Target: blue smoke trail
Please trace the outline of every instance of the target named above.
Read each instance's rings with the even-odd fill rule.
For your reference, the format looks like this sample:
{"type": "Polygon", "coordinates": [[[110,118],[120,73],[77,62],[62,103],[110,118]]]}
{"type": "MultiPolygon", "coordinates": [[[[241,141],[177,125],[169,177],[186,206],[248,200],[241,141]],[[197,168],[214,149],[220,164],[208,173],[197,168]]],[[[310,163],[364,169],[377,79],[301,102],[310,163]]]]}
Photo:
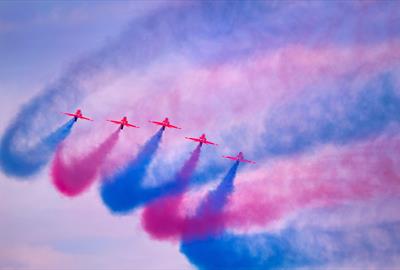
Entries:
{"type": "Polygon", "coordinates": [[[392,80],[389,75],[383,75],[376,80],[372,80],[369,85],[355,97],[351,97],[351,93],[340,93],[333,96],[327,95],[323,96],[319,95],[307,102],[303,100],[283,107],[273,112],[266,121],[266,130],[263,136],[265,144],[262,147],[265,156],[281,156],[294,154],[307,151],[315,147],[320,144],[332,143],[339,144],[345,144],[375,136],[381,132],[392,122],[400,122],[400,98],[396,93],[392,80]],[[316,116],[315,112],[319,112],[316,116]]]}
{"type": "Polygon", "coordinates": [[[200,240],[182,242],[180,249],[194,265],[201,269],[283,269],[301,267],[323,266],[332,263],[336,264],[347,263],[353,266],[355,262],[360,263],[372,263],[387,266],[397,262],[393,261],[400,253],[400,222],[395,222],[359,227],[327,230],[312,228],[290,228],[276,234],[270,233],[263,233],[247,235],[236,235],[227,233],[221,236],[204,238],[200,240]]]}
{"type": "Polygon", "coordinates": [[[103,183],[100,189],[101,197],[105,205],[109,208],[112,213],[125,214],[146,203],[166,195],[176,194],[183,191],[187,185],[187,182],[192,174],[200,154],[200,146],[196,147],[190,158],[176,176],[174,180],[155,187],[143,187],[142,184],[147,172],[147,169],[155,155],[162,137],[163,129],[160,129],[144,146],[135,159],[121,171],[117,172],[114,176],[103,179],[103,183]]]}
{"type": "Polygon", "coordinates": [[[2,138],[0,152],[0,165],[5,174],[22,178],[32,175],[40,170],[48,162],[58,145],[69,135],[74,124],[74,119],[72,119],[63,125],[43,139],[36,145],[27,149],[19,149],[14,140],[15,133],[19,131],[19,127],[17,127],[15,122],[6,132],[2,138]]]}
{"type": "Polygon", "coordinates": [[[203,202],[201,203],[196,211],[196,218],[203,218],[209,215],[218,215],[226,204],[229,196],[233,191],[234,189],[234,182],[239,164],[239,161],[236,161],[230,169],[216,189],[209,192],[203,202]]]}
{"type": "Polygon", "coordinates": [[[114,213],[126,213],[147,200],[148,197],[157,196],[162,190],[158,188],[145,189],[141,187],[147,171],[147,169],[154,157],[156,153],[163,134],[163,129],[160,129],[157,133],[150,138],[139,152],[134,160],[133,160],[121,171],[110,177],[104,178],[100,190],[102,199],[106,206],[114,213]]]}
{"type": "Polygon", "coordinates": [[[286,268],[307,265],[311,262],[307,257],[303,257],[294,250],[292,250],[289,244],[276,236],[270,235],[237,236],[229,234],[225,234],[217,238],[210,237],[199,240],[183,242],[180,248],[181,252],[185,254],[191,263],[195,265],[198,269],[216,269],[263,269],[286,268]]]}
{"type": "Polygon", "coordinates": [[[234,189],[234,181],[237,171],[239,165],[239,161],[236,161],[224,177],[219,185],[213,190],[208,193],[205,198],[200,204],[196,210],[196,214],[194,216],[187,219],[187,224],[185,227],[182,238],[186,241],[190,240],[192,241],[196,239],[202,239],[208,236],[215,236],[223,233],[225,226],[224,216],[221,213],[224,207],[227,203],[230,195],[234,189]]]}

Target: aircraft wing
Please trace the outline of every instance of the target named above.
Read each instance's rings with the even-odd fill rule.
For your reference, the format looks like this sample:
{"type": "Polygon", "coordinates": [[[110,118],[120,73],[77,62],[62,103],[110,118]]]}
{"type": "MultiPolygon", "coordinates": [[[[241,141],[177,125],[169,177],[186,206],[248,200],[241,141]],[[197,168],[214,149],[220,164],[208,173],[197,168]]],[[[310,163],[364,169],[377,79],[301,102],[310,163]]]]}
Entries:
{"type": "Polygon", "coordinates": [[[238,160],[238,158],[237,157],[227,156],[222,156],[225,158],[233,160],[238,160]]]}
{"type": "Polygon", "coordinates": [[[87,117],[82,116],[78,117],[85,120],[94,121],[92,119],[87,117]]]}
{"type": "Polygon", "coordinates": [[[203,143],[213,145],[218,145],[218,144],[208,141],[204,141],[203,143]]]}
{"type": "Polygon", "coordinates": [[[123,125],[130,127],[139,128],[139,127],[132,124],[130,124],[128,123],[123,125]]]}
{"type": "Polygon", "coordinates": [[[197,138],[185,137],[187,139],[192,140],[198,142],[203,142],[201,140],[197,138]]]}
{"type": "Polygon", "coordinates": [[[155,121],[150,121],[148,122],[153,123],[159,125],[165,125],[161,122],[155,121]]]}
{"type": "Polygon", "coordinates": [[[162,122],[154,121],[150,121],[148,122],[152,123],[166,127],[170,128],[181,129],[181,128],[170,124],[166,124],[162,122]]]}
{"type": "Polygon", "coordinates": [[[117,124],[122,124],[122,122],[121,121],[111,120],[107,120],[107,121],[117,124]]]}
{"type": "Polygon", "coordinates": [[[182,128],[172,125],[167,125],[167,127],[171,128],[180,129],[182,128]]]}

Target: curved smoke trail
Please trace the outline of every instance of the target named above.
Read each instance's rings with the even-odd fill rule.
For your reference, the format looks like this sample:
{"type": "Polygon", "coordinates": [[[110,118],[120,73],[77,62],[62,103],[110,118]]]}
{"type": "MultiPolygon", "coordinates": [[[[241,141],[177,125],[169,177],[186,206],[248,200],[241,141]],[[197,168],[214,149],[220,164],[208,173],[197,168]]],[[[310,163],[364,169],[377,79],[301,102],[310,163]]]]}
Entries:
{"type": "Polygon", "coordinates": [[[379,264],[380,268],[392,265],[400,251],[400,222],[395,222],[364,226],[360,226],[356,228],[326,229],[312,228],[288,228],[278,233],[263,233],[243,235],[238,235],[227,233],[217,237],[209,237],[199,240],[182,242],[180,249],[182,253],[186,255],[190,261],[200,269],[283,269],[301,267],[310,267],[330,264],[339,265],[347,263],[354,267],[354,263],[365,264],[358,267],[366,269],[369,263],[379,264]]]}
{"type": "Polygon", "coordinates": [[[57,147],[70,133],[75,121],[72,119],[41,140],[36,144],[28,149],[21,150],[17,148],[14,142],[16,133],[22,132],[22,127],[18,126],[18,122],[13,123],[11,127],[7,130],[2,139],[0,151],[0,164],[3,170],[7,175],[20,177],[22,178],[27,177],[37,172],[46,164],[47,164],[57,147]]]}
{"type": "Polygon", "coordinates": [[[76,196],[88,189],[95,179],[96,178],[103,163],[118,141],[120,131],[119,129],[109,136],[100,144],[91,151],[82,157],[74,158],[67,164],[63,161],[62,156],[64,145],[60,145],[53,161],[51,174],[53,183],[57,190],[67,196],[76,196]]]}
{"type": "Polygon", "coordinates": [[[151,197],[158,195],[158,190],[152,189],[147,192],[143,191],[142,184],[148,168],[156,153],[160,144],[164,130],[161,128],[158,132],[149,139],[138,153],[136,157],[131,161],[121,170],[117,172],[113,175],[104,179],[100,189],[102,199],[105,205],[114,213],[126,213],[133,209],[144,202],[151,197]]]}

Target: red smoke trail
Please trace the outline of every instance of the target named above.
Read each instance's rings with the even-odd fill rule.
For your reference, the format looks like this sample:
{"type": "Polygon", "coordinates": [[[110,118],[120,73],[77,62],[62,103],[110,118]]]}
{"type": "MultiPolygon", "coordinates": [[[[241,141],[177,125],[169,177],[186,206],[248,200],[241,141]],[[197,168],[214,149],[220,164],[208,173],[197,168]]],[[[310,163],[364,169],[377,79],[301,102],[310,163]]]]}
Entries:
{"type": "Polygon", "coordinates": [[[148,205],[144,210],[142,214],[142,224],[147,232],[157,239],[170,239],[181,233],[185,227],[185,223],[179,212],[183,197],[188,185],[188,183],[197,165],[199,159],[201,147],[199,144],[190,157],[186,162],[176,177],[176,181],[180,184],[180,192],[177,194],[162,198],[148,205]]]}
{"type": "Polygon", "coordinates": [[[53,162],[51,175],[54,186],[63,194],[71,197],[78,195],[87,189],[95,180],[101,166],[104,161],[117,142],[119,135],[119,129],[113,133],[103,142],[92,151],[85,156],[77,159],[72,159],[69,164],[64,163],[62,156],[64,145],[60,146],[57,151],[53,162]]]}

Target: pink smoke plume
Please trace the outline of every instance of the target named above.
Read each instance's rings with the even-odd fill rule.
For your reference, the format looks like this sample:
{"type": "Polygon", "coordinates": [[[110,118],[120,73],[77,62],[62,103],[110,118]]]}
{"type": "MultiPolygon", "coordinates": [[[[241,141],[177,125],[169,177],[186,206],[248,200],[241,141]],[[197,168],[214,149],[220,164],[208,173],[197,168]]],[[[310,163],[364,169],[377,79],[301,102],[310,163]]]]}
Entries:
{"type": "Polygon", "coordinates": [[[321,207],[342,203],[348,201],[372,199],[381,196],[400,195],[400,159],[398,155],[400,148],[400,138],[385,138],[376,140],[337,149],[326,149],[317,155],[300,157],[289,161],[283,160],[268,168],[261,169],[256,172],[241,176],[239,180],[243,180],[236,188],[229,205],[224,214],[224,218],[228,226],[240,229],[248,229],[254,226],[265,226],[286,216],[302,208],[321,207]]]}
{"type": "Polygon", "coordinates": [[[52,166],[51,174],[53,183],[57,190],[58,190],[65,195],[72,197],[80,194],[90,187],[90,186],[94,181],[99,172],[101,165],[105,160],[108,155],[117,143],[119,136],[119,130],[117,130],[110,135],[110,136],[84,157],[71,159],[68,165],[63,161],[62,156],[64,145],[60,145],[56,153],[52,166]]]}
{"type": "Polygon", "coordinates": [[[199,144],[190,157],[185,163],[176,177],[176,181],[180,187],[180,192],[167,197],[162,198],[148,205],[144,210],[142,214],[142,225],[148,233],[150,233],[155,239],[168,239],[172,235],[179,234],[183,229],[185,225],[178,212],[184,196],[184,193],[187,189],[188,183],[197,165],[200,155],[201,147],[199,144]]]}
{"type": "Polygon", "coordinates": [[[253,227],[269,225],[300,209],[310,207],[322,207],[357,200],[366,200],[385,195],[396,195],[400,194],[400,161],[398,154],[400,150],[400,139],[386,138],[341,148],[331,147],[314,156],[305,156],[279,161],[271,166],[239,177],[239,182],[225,209],[217,213],[210,212],[200,215],[189,214],[193,204],[198,206],[198,199],[192,199],[184,200],[182,195],[166,198],[151,205],[144,210],[142,218],[142,223],[147,232],[153,237],[160,240],[166,239],[171,240],[191,239],[221,232],[225,227],[243,230],[247,230],[253,227]]]}

